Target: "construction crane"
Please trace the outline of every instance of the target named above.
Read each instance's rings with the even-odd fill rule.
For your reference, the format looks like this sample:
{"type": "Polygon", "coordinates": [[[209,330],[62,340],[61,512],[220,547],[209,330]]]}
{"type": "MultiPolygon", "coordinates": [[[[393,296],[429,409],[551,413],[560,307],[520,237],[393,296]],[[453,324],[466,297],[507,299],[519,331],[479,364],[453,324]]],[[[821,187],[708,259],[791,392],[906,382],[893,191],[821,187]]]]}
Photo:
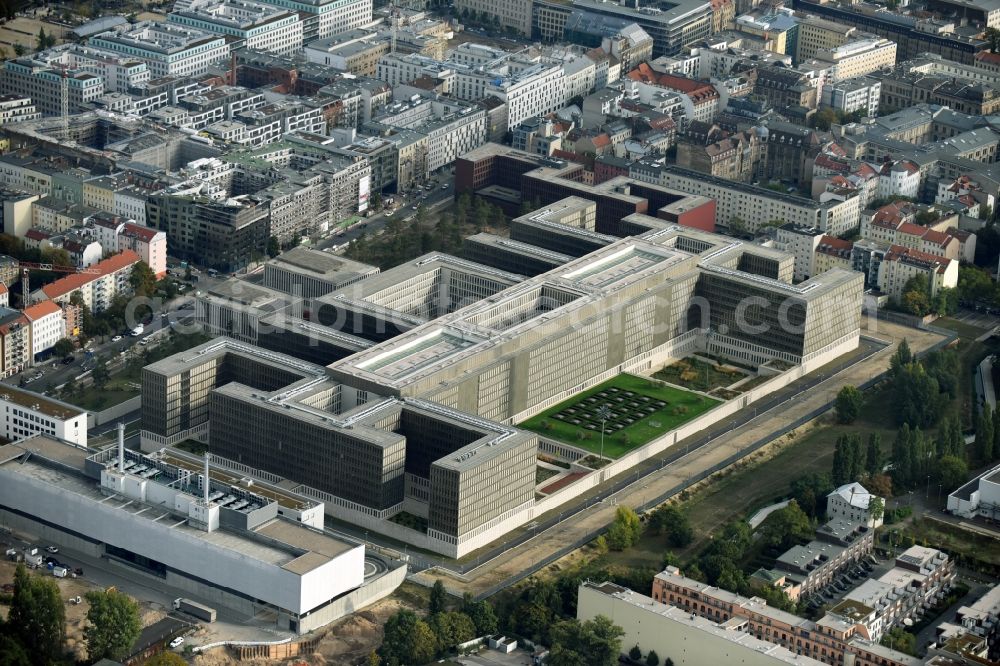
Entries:
{"type": "Polygon", "coordinates": [[[82,274],[100,275],[101,271],[90,268],[79,268],[71,266],[66,266],[56,265],[49,263],[43,263],[23,262],[18,262],[22,270],[21,280],[22,292],[22,308],[29,306],[29,273],[31,269],[49,271],[59,273],[82,274]]]}

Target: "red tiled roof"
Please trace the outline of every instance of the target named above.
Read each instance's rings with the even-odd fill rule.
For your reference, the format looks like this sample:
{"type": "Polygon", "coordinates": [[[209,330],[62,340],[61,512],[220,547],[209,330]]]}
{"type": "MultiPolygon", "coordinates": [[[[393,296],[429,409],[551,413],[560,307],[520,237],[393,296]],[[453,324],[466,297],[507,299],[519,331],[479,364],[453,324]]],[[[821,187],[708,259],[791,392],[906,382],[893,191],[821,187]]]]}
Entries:
{"type": "Polygon", "coordinates": [[[995,53],[987,51],[983,51],[976,54],[975,56],[976,60],[992,64],[1000,64],[1000,53],[995,53]]]}
{"type": "Polygon", "coordinates": [[[889,251],[885,256],[885,261],[904,261],[908,263],[919,263],[928,264],[928,267],[935,267],[936,272],[943,273],[946,269],[950,260],[945,257],[898,245],[891,245],[889,251]]]}
{"type": "Polygon", "coordinates": [[[933,230],[927,230],[924,234],[922,238],[923,241],[930,242],[940,246],[941,245],[946,245],[951,237],[946,233],[933,230]]]}
{"type": "Polygon", "coordinates": [[[25,233],[25,238],[32,240],[46,240],[51,236],[48,233],[38,229],[32,228],[25,233]]]}
{"type": "Polygon", "coordinates": [[[126,223],[124,231],[128,234],[132,235],[147,243],[151,242],[158,232],[157,230],[137,224],[131,223],[126,223]]]}
{"type": "Polygon", "coordinates": [[[8,290],[6,286],[3,282],[0,282],[0,295],[4,294],[8,292],[8,290]]]}
{"type": "Polygon", "coordinates": [[[926,228],[916,224],[907,222],[904,222],[897,227],[897,232],[912,235],[919,237],[923,237],[923,236],[927,230],[926,228]]]}
{"type": "Polygon", "coordinates": [[[35,321],[45,316],[62,312],[60,306],[53,301],[49,300],[44,300],[27,307],[21,313],[31,321],[35,321]]]}
{"type": "Polygon", "coordinates": [[[126,250],[92,266],[90,270],[96,270],[100,274],[71,274],[42,287],[42,291],[48,298],[53,299],[73,292],[99,277],[105,276],[113,273],[139,261],[139,256],[131,250],[126,250]]]}
{"type": "Polygon", "coordinates": [[[824,235],[820,241],[820,247],[825,246],[833,249],[842,250],[850,250],[853,246],[853,242],[829,235],[824,235]]]}

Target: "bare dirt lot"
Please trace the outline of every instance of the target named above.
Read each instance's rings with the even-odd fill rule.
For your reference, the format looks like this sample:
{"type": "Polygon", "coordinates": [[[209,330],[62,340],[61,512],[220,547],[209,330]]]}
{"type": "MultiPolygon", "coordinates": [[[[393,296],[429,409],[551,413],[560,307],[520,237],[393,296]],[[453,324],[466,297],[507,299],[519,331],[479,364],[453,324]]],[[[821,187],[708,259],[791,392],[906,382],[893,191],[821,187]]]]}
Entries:
{"type": "MultiPolygon", "coordinates": [[[[290,659],[287,663],[314,666],[342,666],[361,663],[369,653],[381,644],[383,628],[388,618],[400,610],[407,609],[421,614],[427,609],[427,589],[406,582],[391,596],[327,627],[315,654],[290,659]]],[[[263,666],[280,662],[269,660],[238,660],[225,648],[217,648],[195,657],[193,663],[197,666],[233,666],[239,665],[263,666]]]]}
{"type": "Polygon", "coordinates": [[[20,44],[27,48],[29,52],[34,50],[40,29],[44,29],[46,35],[54,35],[57,39],[57,43],[61,43],[67,31],[64,27],[43,21],[39,18],[29,18],[20,16],[0,26],[0,45],[4,50],[5,57],[14,57],[14,44],[20,44]]]}
{"type": "MultiPolygon", "coordinates": [[[[87,658],[83,635],[83,631],[88,605],[83,596],[95,587],[85,578],[65,578],[55,580],[59,588],[61,596],[65,604],[67,645],[67,649],[72,651],[77,660],[83,661],[87,658]],[[82,598],[81,604],[72,604],[69,600],[78,596],[82,598]]],[[[3,559],[0,563],[0,585],[13,582],[16,565],[3,559]]],[[[140,605],[143,626],[147,626],[156,622],[164,616],[164,612],[147,608],[140,605]]],[[[0,604],[0,616],[6,617],[9,607],[0,604]]],[[[41,569],[30,572],[34,575],[45,576],[45,572],[41,569]]]]}

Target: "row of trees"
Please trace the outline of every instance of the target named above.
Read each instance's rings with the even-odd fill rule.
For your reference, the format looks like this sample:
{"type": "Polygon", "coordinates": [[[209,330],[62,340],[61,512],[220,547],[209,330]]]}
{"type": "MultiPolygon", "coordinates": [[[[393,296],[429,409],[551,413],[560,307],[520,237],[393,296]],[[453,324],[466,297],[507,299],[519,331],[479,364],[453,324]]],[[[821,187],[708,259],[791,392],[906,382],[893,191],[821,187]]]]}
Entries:
{"type": "Polygon", "coordinates": [[[975,440],[973,451],[978,463],[982,465],[988,465],[1000,458],[1000,416],[986,403],[981,410],[977,420],[975,440]]]}
{"type": "Polygon", "coordinates": [[[835,447],[831,479],[834,487],[882,474],[885,464],[882,452],[881,434],[874,432],[869,435],[867,444],[863,442],[862,437],[856,433],[846,433],[838,437],[835,447]]]}
{"type": "Polygon", "coordinates": [[[961,365],[957,352],[952,349],[930,352],[921,361],[915,358],[904,339],[890,361],[890,399],[897,425],[908,424],[912,427],[928,428],[936,425],[951,402],[958,397],[961,379],[961,365]]]}
{"type": "MultiPolygon", "coordinates": [[[[57,585],[53,578],[31,575],[21,563],[15,571],[14,586],[6,622],[0,622],[0,662],[6,666],[31,666],[70,663],[65,651],[65,608],[57,585]]],[[[124,660],[129,654],[142,629],[138,606],[130,597],[113,589],[89,591],[85,596],[88,606],[84,636],[89,660],[96,661],[103,659],[124,660]]]]}
{"type": "Polygon", "coordinates": [[[408,225],[402,218],[402,212],[389,219],[383,235],[377,239],[364,235],[351,242],[344,254],[352,259],[378,265],[384,269],[392,267],[431,251],[439,251],[461,255],[463,240],[470,233],[499,228],[507,224],[507,219],[502,209],[478,197],[474,199],[463,193],[457,198],[453,211],[446,211],[433,220],[422,205],[417,208],[414,219],[408,225]]]}
{"type": "Polygon", "coordinates": [[[968,468],[964,458],[964,443],[955,448],[953,437],[941,434],[936,438],[927,437],[919,428],[912,429],[905,423],[898,432],[892,448],[892,473],[893,485],[898,488],[914,489],[925,483],[929,484],[933,481],[940,484],[944,492],[949,492],[964,483],[968,477],[968,468]]]}

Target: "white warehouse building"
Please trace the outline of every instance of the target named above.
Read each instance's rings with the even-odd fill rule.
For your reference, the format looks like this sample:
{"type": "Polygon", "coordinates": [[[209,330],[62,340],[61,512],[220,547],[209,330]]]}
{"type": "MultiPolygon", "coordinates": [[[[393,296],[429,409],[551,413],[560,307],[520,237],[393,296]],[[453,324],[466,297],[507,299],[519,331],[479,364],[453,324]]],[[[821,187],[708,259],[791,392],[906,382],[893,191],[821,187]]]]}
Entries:
{"type": "Polygon", "coordinates": [[[264,610],[275,614],[278,628],[301,634],[316,629],[390,593],[403,580],[405,565],[394,569],[382,562],[379,574],[366,579],[365,546],[340,540],[307,525],[322,520],[323,504],[271,486],[261,488],[238,471],[212,466],[207,488],[203,463],[179,453],[161,451],[151,456],[125,450],[119,435],[119,447],[97,452],[41,436],[0,448],[0,512],[5,524],[76,551],[160,578],[165,585],[211,605],[221,605],[253,617],[264,610]]]}
{"type": "Polygon", "coordinates": [[[995,520],[1000,514],[1000,464],[966,483],[948,496],[947,509],[949,513],[969,519],[980,516],[995,520]]]}

